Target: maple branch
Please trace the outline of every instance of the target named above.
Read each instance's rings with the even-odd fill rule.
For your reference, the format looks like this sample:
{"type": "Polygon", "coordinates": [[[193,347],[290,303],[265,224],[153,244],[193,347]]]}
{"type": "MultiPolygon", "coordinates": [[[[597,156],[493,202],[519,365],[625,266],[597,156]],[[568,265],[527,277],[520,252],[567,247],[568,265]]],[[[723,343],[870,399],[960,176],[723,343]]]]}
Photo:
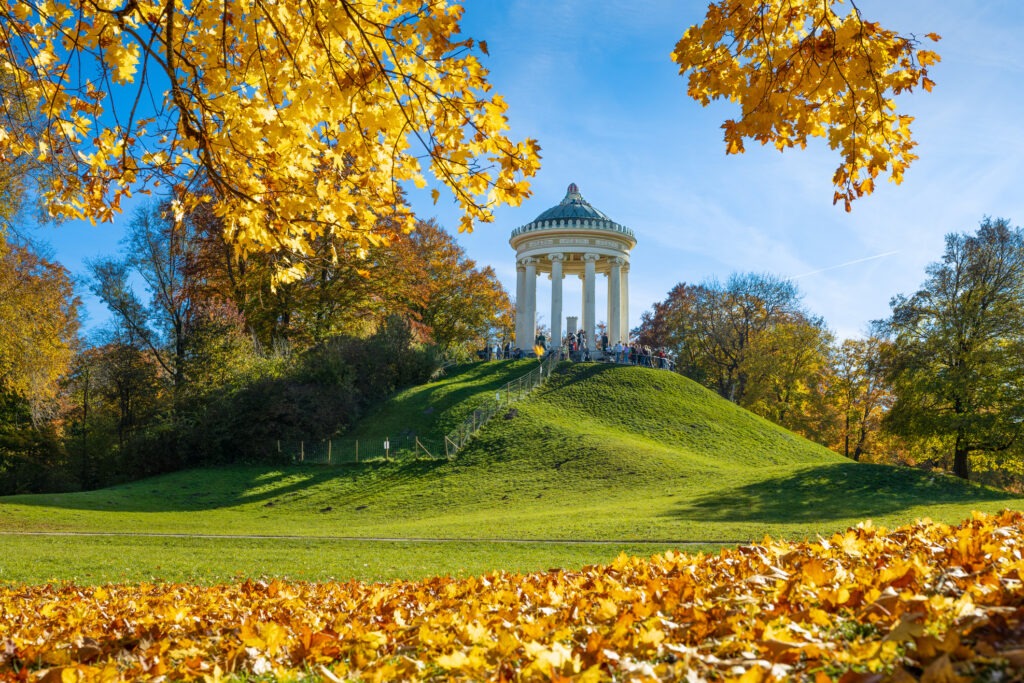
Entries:
{"type": "MultiPolygon", "coordinates": [[[[356,11],[348,0],[342,3],[346,12],[352,20],[381,73],[385,75],[388,87],[397,103],[401,105],[401,98],[391,79],[386,77],[390,71],[385,66],[375,51],[361,23],[356,17],[365,21],[364,17],[356,11]]],[[[463,190],[461,185],[448,169],[447,164],[454,163],[450,160],[445,160],[434,168],[440,170],[445,182],[456,195],[464,200],[466,204],[480,209],[485,208],[478,204],[473,197],[463,190]]],[[[437,144],[429,145],[423,138],[417,125],[413,122],[404,106],[399,106],[404,118],[410,129],[433,160],[440,162],[442,159],[435,155],[437,144]]],[[[381,26],[377,26],[378,31],[387,44],[392,57],[396,64],[397,73],[404,78],[409,77],[401,68],[393,47],[386,39],[381,26]]],[[[463,120],[478,130],[471,120],[463,116],[463,120]]],[[[446,100],[441,94],[432,91],[438,98],[440,102],[446,100]]],[[[464,165],[468,173],[479,173],[464,165]]]]}

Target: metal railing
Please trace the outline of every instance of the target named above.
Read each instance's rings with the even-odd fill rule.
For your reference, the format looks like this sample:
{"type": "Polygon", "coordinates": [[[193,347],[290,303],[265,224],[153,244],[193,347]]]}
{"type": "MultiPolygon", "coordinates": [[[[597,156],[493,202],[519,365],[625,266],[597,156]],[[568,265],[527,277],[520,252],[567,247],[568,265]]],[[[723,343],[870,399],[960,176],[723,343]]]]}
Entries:
{"type": "Polygon", "coordinates": [[[607,362],[624,365],[630,365],[640,367],[648,367],[658,369],[666,369],[671,371],[675,371],[675,361],[667,357],[662,357],[652,354],[651,355],[639,354],[633,358],[627,351],[623,354],[616,354],[614,350],[610,350],[605,353],[603,360],[607,362]]]}
{"type": "Polygon", "coordinates": [[[508,383],[494,393],[494,397],[489,397],[479,406],[455,429],[444,437],[444,446],[445,456],[450,459],[469,442],[473,435],[500,411],[507,408],[513,403],[524,398],[548,379],[555,366],[560,360],[560,353],[556,351],[549,354],[530,372],[508,383]]]}

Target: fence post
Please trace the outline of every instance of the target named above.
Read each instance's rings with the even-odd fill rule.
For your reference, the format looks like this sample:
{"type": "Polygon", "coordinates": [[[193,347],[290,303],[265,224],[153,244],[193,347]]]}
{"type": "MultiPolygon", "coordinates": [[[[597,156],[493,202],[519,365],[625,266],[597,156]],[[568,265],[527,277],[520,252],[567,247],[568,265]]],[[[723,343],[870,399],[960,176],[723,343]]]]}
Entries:
{"type": "Polygon", "coordinates": [[[304,462],[304,441],[300,441],[300,462],[304,462]]]}
{"type": "Polygon", "coordinates": [[[434,458],[433,454],[421,443],[418,437],[415,437],[415,441],[417,448],[417,457],[420,447],[428,455],[431,460],[435,459],[434,458]]]}
{"type": "Polygon", "coordinates": [[[328,439],[327,442],[328,444],[327,461],[329,465],[331,464],[332,448],[332,443],[331,439],[328,439]]]}

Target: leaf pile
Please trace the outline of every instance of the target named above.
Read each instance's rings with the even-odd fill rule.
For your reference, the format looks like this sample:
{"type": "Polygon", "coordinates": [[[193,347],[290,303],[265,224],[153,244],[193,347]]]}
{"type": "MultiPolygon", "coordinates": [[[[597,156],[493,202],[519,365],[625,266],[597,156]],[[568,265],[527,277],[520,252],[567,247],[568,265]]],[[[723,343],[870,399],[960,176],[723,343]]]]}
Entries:
{"type": "Polygon", "coordinates": [[[391,584],[254,582],[208,587],[188,585],[0,586],[0,679],[50,681],[149,679],[215,679],[229,675],[338,680],[743,680],[941,681],[1012,680],[1024,666],[1024,591],[1020,580],[1024,562],[1024,514],[1006,511],[997,517],[980,514],[956,527],[923,521],[888,532],[866,523],[813,543],[766,541],[707,556],[673,553],[642,559],[621,556],[609,565],[517,575],[501,572],[465,579],[440,578],[391,584]]]}

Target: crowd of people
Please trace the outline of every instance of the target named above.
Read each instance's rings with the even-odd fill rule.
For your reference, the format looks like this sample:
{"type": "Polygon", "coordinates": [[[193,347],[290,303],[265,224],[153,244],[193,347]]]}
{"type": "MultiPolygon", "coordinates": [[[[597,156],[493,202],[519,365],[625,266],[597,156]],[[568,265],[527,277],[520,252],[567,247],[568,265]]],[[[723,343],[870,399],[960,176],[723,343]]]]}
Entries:
{"type": "MultiPolygon", "coordinates": [[[[607,334],[603,334],[596,341],[594,353],[586,341],[586,334],[583,329],[575,333],[570,332],[562,339],[559,347],[555,350],[549,345],[547,337],[543,334],[537,336],[534,346],[542,347],[545,352],[559,351],[562,358],[578,362],[588,362],[594,360],[665,369],[674,369],[674,362],[665,348],[654,349],[647,345],[620,341],[611,346],[607,334]]],[[[507,341],[502,345],[496,344],[486,352],[487,360],[519,359],[523,357],[523,350],[514,347],[511,341],[507,341]]]]}

